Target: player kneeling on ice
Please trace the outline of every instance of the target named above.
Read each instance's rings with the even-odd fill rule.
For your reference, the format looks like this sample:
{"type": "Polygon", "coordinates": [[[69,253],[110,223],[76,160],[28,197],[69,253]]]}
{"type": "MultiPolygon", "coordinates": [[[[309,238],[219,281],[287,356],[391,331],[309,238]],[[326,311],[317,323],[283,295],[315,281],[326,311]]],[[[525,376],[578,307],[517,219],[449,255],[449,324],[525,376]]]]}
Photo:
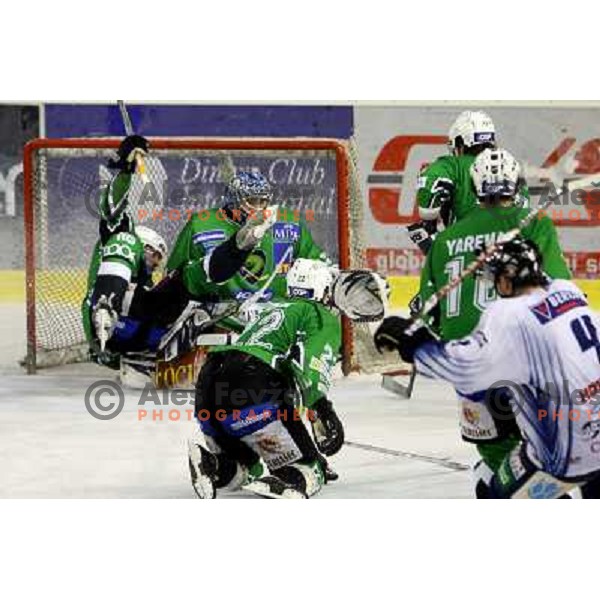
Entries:
{"type": "Polygon", "coordinates": [[[320,261],[297,258],[287,276],[287,297],[269,303],[257,319],[248,325],[233,345],[211,349],[197,381],[195,411],[204,440],[190,440],[189,462],[194,489],[201,498],[215,498],[217,488],[244,489],[266,497],[283,498],[305,498],[317,494],[328,477],[327,463],[322,455],[331,456],[339,451],[344,441],[344,428],[327,397],[332,381],[332,373],[341,350],[341,326],[338,310],[354,320],[377,321],[383,317],[386,292],[384,279],[369,271],[338,271],[320,261]],[[305,408],[310,421],[315,443],[300,416],[305,408]],[[263,475],[263,464],[268,468],[269,475],[263,475]]]}
{"type": "Polygon", "coordinates": [[[435,340],[424,327],[408,335],[409,320],[396,317],[387,318],[375,334],[375,345],[397,349],[404,360],[414,363],[418,373],[450,381],[460,394],[482,405],[495,403],[494,395],[505,394],[524,440],[506,456],[488,484],[486,498],[559,498],[575,486],[581,486],[583,497],[600,497],[600,446],[596,439],[600,426],[600,319],[588,306],[585,295],[570,281],[557,279],[549,282],[542,271],[541,256],[534,242],[519,237],[501,244],[484,265],[484,273],[491,279],[500,298],[487,307],[473,335],[462,339],[445,343],[435,340]]]}

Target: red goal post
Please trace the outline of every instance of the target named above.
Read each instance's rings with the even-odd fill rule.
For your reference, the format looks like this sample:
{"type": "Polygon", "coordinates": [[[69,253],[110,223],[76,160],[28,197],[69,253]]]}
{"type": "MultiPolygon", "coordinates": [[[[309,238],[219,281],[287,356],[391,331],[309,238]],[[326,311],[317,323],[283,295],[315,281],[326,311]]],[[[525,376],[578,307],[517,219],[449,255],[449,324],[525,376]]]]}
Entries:
{"type": "MultiPolygon", "coordinates": [[[[26,264],[27,344],[26,368],[31,374],[39,367],[84,360],[85,348],[78,305],[83,298],[84,277],[97,234],[97,218],[85,211],[90,195],[98,190],[106,160],[119,145],[120,140],[112,138],[58,139],[39,138],[27,143],[24,152],[24,204],[26,264]]],[[[228,160],[235,166],[251,164],[274,175],[273,165],[278,165],[279,172],[291,171],[285,182],[273,181],[283,201],[290,200],[291,210],[295,202],[309,208],[314,201],[316,220],[308,224],[317,242],[345,268],[365,267],[363,238],[362,196],[353,140],[293,138],[152,138],[147,170],[151,180],[156,176],[165,195],[165,182],[184,180],[181,170],[191,163],[213,175],[218,171],[222,175],[228,160]]],[[[371,359],[373,349],[368,328],[363,325],[353,327],[344,319],[343,330],[343,369],[345,373],[358,368],[368,371],[378,370],[371,359]],[[357,348],[357,335],[361,338],[357,348]]],[[[221,183],[216,175],[205,186],[201,181],[193,197],[200,202],[204,188],[216,190],[221,183]]],[[[183,224],[165,226],[162,222],[158,225],[170,243],[183,224]]]]}

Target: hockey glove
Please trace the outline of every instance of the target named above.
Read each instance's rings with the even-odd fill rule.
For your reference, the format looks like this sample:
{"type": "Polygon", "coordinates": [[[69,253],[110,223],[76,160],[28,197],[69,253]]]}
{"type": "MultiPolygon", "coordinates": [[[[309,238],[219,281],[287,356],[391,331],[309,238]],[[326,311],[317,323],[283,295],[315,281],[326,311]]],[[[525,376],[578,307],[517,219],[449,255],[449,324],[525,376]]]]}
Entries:
{"type": "Polygon", "coordinates": [[[433,237],[437,230],[437,220],[423,220],[412,224],[407,227],[408,235],[412,242],[416,244],[425,256],[429,251],[433,242],[433,237]]]}
{"type": "Polygon", "coordinates": [[[132,174],[136,169],[137,163],[137,156],[146,156],[149,148],[149,143],[147,139],[142,136],[136,135],[131,135],[123,139],[117,151],[117,159],[109,159],[108,164],[108,168],[119,169],[132,174]]]}
{"type": "Polygon", "coordinates": [[[403,361],[413,364],[414,358],[414,353],[423,343],[435,340],[434,336],[430,333],[426,327],[421,327],[411,335],[407,335],[406,331],[412,324],[412,320],[400,317],[393,316],[385,319],[374,334],[374,344],[380,353],[385,349],[390,349],[398,351],[403,361]]]}
{"type": "Polygon", "coordinates": [[[332,404],[326,397],[322,397],[313,407],[314,416],[311,420],[311,426],[316,445],[319,451],[326,456],[331,456],[339,452],[344,442],[344,428],[339,418],[335,412],[332,404]]]}

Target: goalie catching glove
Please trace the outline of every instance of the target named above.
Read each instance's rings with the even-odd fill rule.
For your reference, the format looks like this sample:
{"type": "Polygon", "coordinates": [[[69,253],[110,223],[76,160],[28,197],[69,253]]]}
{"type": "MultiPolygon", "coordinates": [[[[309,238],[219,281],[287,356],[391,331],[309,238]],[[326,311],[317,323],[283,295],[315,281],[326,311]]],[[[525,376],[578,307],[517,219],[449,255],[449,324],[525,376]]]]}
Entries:
{"type": "Polygon", "coordinates": [[[310,421],[315,443],[319,451],[326,456],[331,456],[337,453],[343,447],[345,436],[343,426],[333,407],[332,403],[324,397],[323,397],[316,402],[312,409],[314,414],[310,421]]]}
{"type": "Polygon", "coordinates": [[[436,340],[426,327],[422,326],[412,334],[407,334],[406,331],[414,322],[410,319],[394,316],[385,319],[374,334],[374,343],[380,353],[385,349],[398,351],[403,361],[410,363],[414,363],[414,355],[417,349],[424,343],[436,340]]]}

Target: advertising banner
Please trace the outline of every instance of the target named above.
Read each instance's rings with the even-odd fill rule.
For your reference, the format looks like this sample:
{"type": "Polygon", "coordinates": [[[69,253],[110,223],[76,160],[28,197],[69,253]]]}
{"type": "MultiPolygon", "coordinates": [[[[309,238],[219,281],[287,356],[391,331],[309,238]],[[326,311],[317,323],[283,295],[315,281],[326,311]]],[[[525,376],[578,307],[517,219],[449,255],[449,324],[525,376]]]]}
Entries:
{"type": "MultiPolygon", "coordinates": [[[[522,162],[534,207],[553,193],[553,201],[548,211],[558,228],[561,242],[576,277],[594,279],[600,276],[600,108],[559,107],[550,105],[546,107],[523,106],[519,107],[481,106],[492,118],[496,127],[498,143],[509,150],[522,162]]],[[[417,275],[422,267],[423,255],[407,238],[405,226],[418,219],[415,203],[417,176],[422,165],[447,152],[447,132],[458,114],[467,107],[454,106],[414,107],[392,106],[388,107],[360,106],[355,109],[355,134],[359,149],[360,171],[363,179],[366,246],[370,266],[390,275],[417,275]]]]}

